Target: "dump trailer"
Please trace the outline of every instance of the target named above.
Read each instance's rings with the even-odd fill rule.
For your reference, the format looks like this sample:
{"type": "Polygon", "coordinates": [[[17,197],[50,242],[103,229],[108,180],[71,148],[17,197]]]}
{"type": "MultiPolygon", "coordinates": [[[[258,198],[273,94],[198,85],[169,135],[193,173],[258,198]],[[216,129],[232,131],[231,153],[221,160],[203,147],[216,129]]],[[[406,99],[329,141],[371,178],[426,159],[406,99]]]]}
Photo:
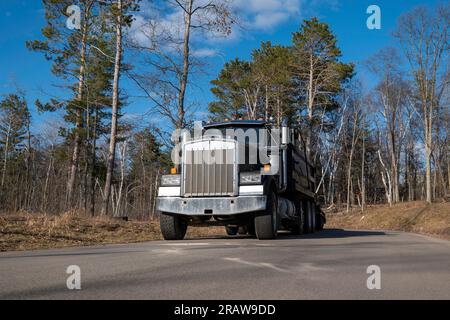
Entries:
{"type": "Polygon", "coordinates": [[[326,219],[316,201],[315,191],[316,187],[315,170],[307,159],[307,153],[299,129],[289,127],[285,118],[279,126],[259,120],[239,120],[202,124],[192,138],[187,132],[180,134],[178,147],[175,152],[175,165],[169,174],[161,177],[156,206],[160,214],[160,227],[165,240],[180,240],[184,238],[188,226],[195,224],[223,225],[228,235],[249,234],[261,239],[275,239],[279,230],[288,230],[295,234],[309,233],[323,229],[326,219]]]}

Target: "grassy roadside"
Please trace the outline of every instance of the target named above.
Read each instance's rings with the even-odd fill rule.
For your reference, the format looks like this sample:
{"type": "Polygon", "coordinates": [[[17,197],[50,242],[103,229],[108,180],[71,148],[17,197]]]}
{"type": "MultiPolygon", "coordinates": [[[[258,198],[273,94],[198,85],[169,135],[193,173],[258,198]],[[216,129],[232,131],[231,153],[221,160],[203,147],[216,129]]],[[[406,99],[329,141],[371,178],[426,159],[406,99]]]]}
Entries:
{"type": "MultiPolygon", "coordinates": [[[[72,213],[68,213],[58,216],[43,214],[36,214],[24,213],[8,214],[2,213],[0,217],[0,251],[28,250],[77,246],[122,243],[129,243],[156,240],[161,240],[162,236],[159,229],[159,221],[131,221],[127,222],[103,217],[95,218],[85,217],[72,213]]],[[[198,237],[214,235],[225,235],[224,227],[189,227],[187,237],[198,237]]]]}
{"type": "Polygon", "coordinates": [[[423,202],[416,201],[397,204],[391,207],[384,205],[374,206],[368,207],[363,214],[358,210],[348,214],[344,212],[331,214],[327,214],[327,222],[326,227],[331,228],[366,229],[390,230],[411,232],[429,235],[445,239],[450,240],[450,203],[435,203],[428,205],[423,202]]]}

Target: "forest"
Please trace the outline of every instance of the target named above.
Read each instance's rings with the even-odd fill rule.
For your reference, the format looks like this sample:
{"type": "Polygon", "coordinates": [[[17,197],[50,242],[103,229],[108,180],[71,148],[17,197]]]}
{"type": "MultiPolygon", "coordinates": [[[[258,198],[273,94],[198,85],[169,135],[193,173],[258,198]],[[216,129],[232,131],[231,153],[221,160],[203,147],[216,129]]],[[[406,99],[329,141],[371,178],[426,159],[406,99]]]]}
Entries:
{"type": "Polygon", "coordinates": [[[400,16],[391,36],[395,46],[383,48],[364,62],[348,62],[330,25],[314,17],[301,21],[288,46],[265,41],[252,51],[250,60],[236,58],[225,62],[219,74],[211,75],[210,90],[215,99],[200,112],[188,100],[197,77],[208,69],[207,62],[195,53],[194,35],[221,37],[229,37],[240,22],[239,12],[233,10],[232,1],[208,0],[152,0],[153,10],[170,10],[182,18],[176,28],[156,18],[143,21],[137,18],[145,3],[138,0],[42,0],[46,24],[41,26],[41,36],[23,44],[31,52],[50,62],[55,83],[68,95],[44,96],[35,101],[28,101],[26,92],[20,89],[0,96],[0,212],[40,212],[56,214],[72,211],[94,216],[130,217],[134,219],[154,219],[158,216],[154,209],[160,176],[170,169],[172,144],[170,137],[172,130],[192,127],[195,120],[218,121],[226,119],[263,119],[279,125],[283,116],[305,133],[308,156],[318,170],[316,196],[323,208],[337,208],[344,211],[364,211],[367,206],[420,200],[429,203],[450,198],[450,94],[449,43],[450,3],[429,7],[419,6],[400,16]],[[140,91],[147,105],[151,105],[151,117],[163,120],[164,126],[152,121],[145,123],[127,116],[128,94],[123,81],[132,82],[140,91]],[[41,124],[38,130],[32,130],[34,108],[41,114],[63,113],[63,122],[41,124]],[[79,28],[67,28],[68,7],[75,4],[81,9],[79,28]],[[361,73],[370,74],[375,83],[367,83],[361,73]]]}

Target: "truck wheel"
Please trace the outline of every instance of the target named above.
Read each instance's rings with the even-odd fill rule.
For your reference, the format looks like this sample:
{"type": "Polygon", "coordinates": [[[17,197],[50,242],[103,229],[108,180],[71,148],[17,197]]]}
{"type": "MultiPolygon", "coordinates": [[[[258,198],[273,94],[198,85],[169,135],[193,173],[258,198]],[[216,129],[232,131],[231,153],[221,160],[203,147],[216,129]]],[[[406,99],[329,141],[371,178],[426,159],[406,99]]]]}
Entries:
{"type": "Polygon", "coordinates": [[[317,223],[316,220],[316,211],[315,204],[312,202],[310,202],[311,216],[312,221],[311,222],[311,232],[315,232],[316,230],[317,223]]]}
{"type": "Polygon", "coordinates": [[[253,220],[252,222],[250,222],[247,226],[248,234],[252,236],[255,236],[256,234],[255,229],[255,225],[253,220]]]}
{"type": "Polygon", "coordinates": [[[304,233],[312,233],[314,229],[313,228],[313,217],[311,203],[311,202],[307,200],[303,202],[304,216],[304,224],[303,222],[304,229],[304,233]]]}
{"type": "Polygon", "coordinates": [[[324,221],[320,213],[316,213],[316,230],[318,231],[322,231],[324,227],[324,221]]]}
{"type": "Polygon", "coordinates": [[[245,226],[240,226],[238,229],[238,234],[241,235],[246,235],[248,233],[247,226],[243,225],[245,226]]]}
{"type": "Polygon", "coordinates": [[[278,206],[277,195],[273,190],[268,193],[267,200],[266,210],[260,213],[256,214],[255,219],[255,230],[257,238],[261,240],[268,239],[275,239],[277,235],[278,223],[278,206]]]}
{"type": "Polygon", "coordinates": [[[235,226],[225,226],[226,231],[227,235],[232,236],[236,235],[238,232],[239,227],[235,226]]]}
{"type": "Polygon", "coordinates": [[[301,208],[302,204],[299,200],[295,203],[297,214],[297,216],[293,222],[290,229],[291,229],[291,232],[296,235],[302,235],[304,232],[304,213],[302,207],[301,208]]]}
{"type": "Polygon", "coordinates": [[[164,240],[182,240],[186,234],[187,228],[187,223],[180,218],[180,217],[169,215],[165,213],[160,213],[160,227],[164,240]]]}

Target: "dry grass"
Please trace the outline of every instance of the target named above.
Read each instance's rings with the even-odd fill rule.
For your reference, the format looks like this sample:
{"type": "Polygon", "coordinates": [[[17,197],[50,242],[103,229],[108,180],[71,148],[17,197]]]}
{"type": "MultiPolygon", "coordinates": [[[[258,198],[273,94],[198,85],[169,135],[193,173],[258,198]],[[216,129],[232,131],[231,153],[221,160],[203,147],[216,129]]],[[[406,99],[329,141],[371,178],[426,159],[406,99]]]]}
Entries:
{"type": "MultiPolygon", "coordinates": [[[[127,222],[103,217],[93,218],[78,215],[74,212],[68,212],[58,216],[54,215],[31,213],[0,214],[0,251],[26,250],[91,245],[138,242],[162,239],[158,221],[148,221],[144,222],[132,221],[127,222]]],[[[224,227],[189,227],[187,237],[196,237],[220,235],[225,235],[224,227]]]]}
{"type": "Polygon", "coordinates": [[[360,211],[349,214],[344,213],[330,214],[327,215],[327,227],[340,228],[365,229],[394,230],[412,232],[430,235],[450,240],[450,203],[435,203],[428,205],[423,202],[416,201],[416,202],[401,203],[391,207],[384,205],[369,207],[363,214],[360,211]]]}

